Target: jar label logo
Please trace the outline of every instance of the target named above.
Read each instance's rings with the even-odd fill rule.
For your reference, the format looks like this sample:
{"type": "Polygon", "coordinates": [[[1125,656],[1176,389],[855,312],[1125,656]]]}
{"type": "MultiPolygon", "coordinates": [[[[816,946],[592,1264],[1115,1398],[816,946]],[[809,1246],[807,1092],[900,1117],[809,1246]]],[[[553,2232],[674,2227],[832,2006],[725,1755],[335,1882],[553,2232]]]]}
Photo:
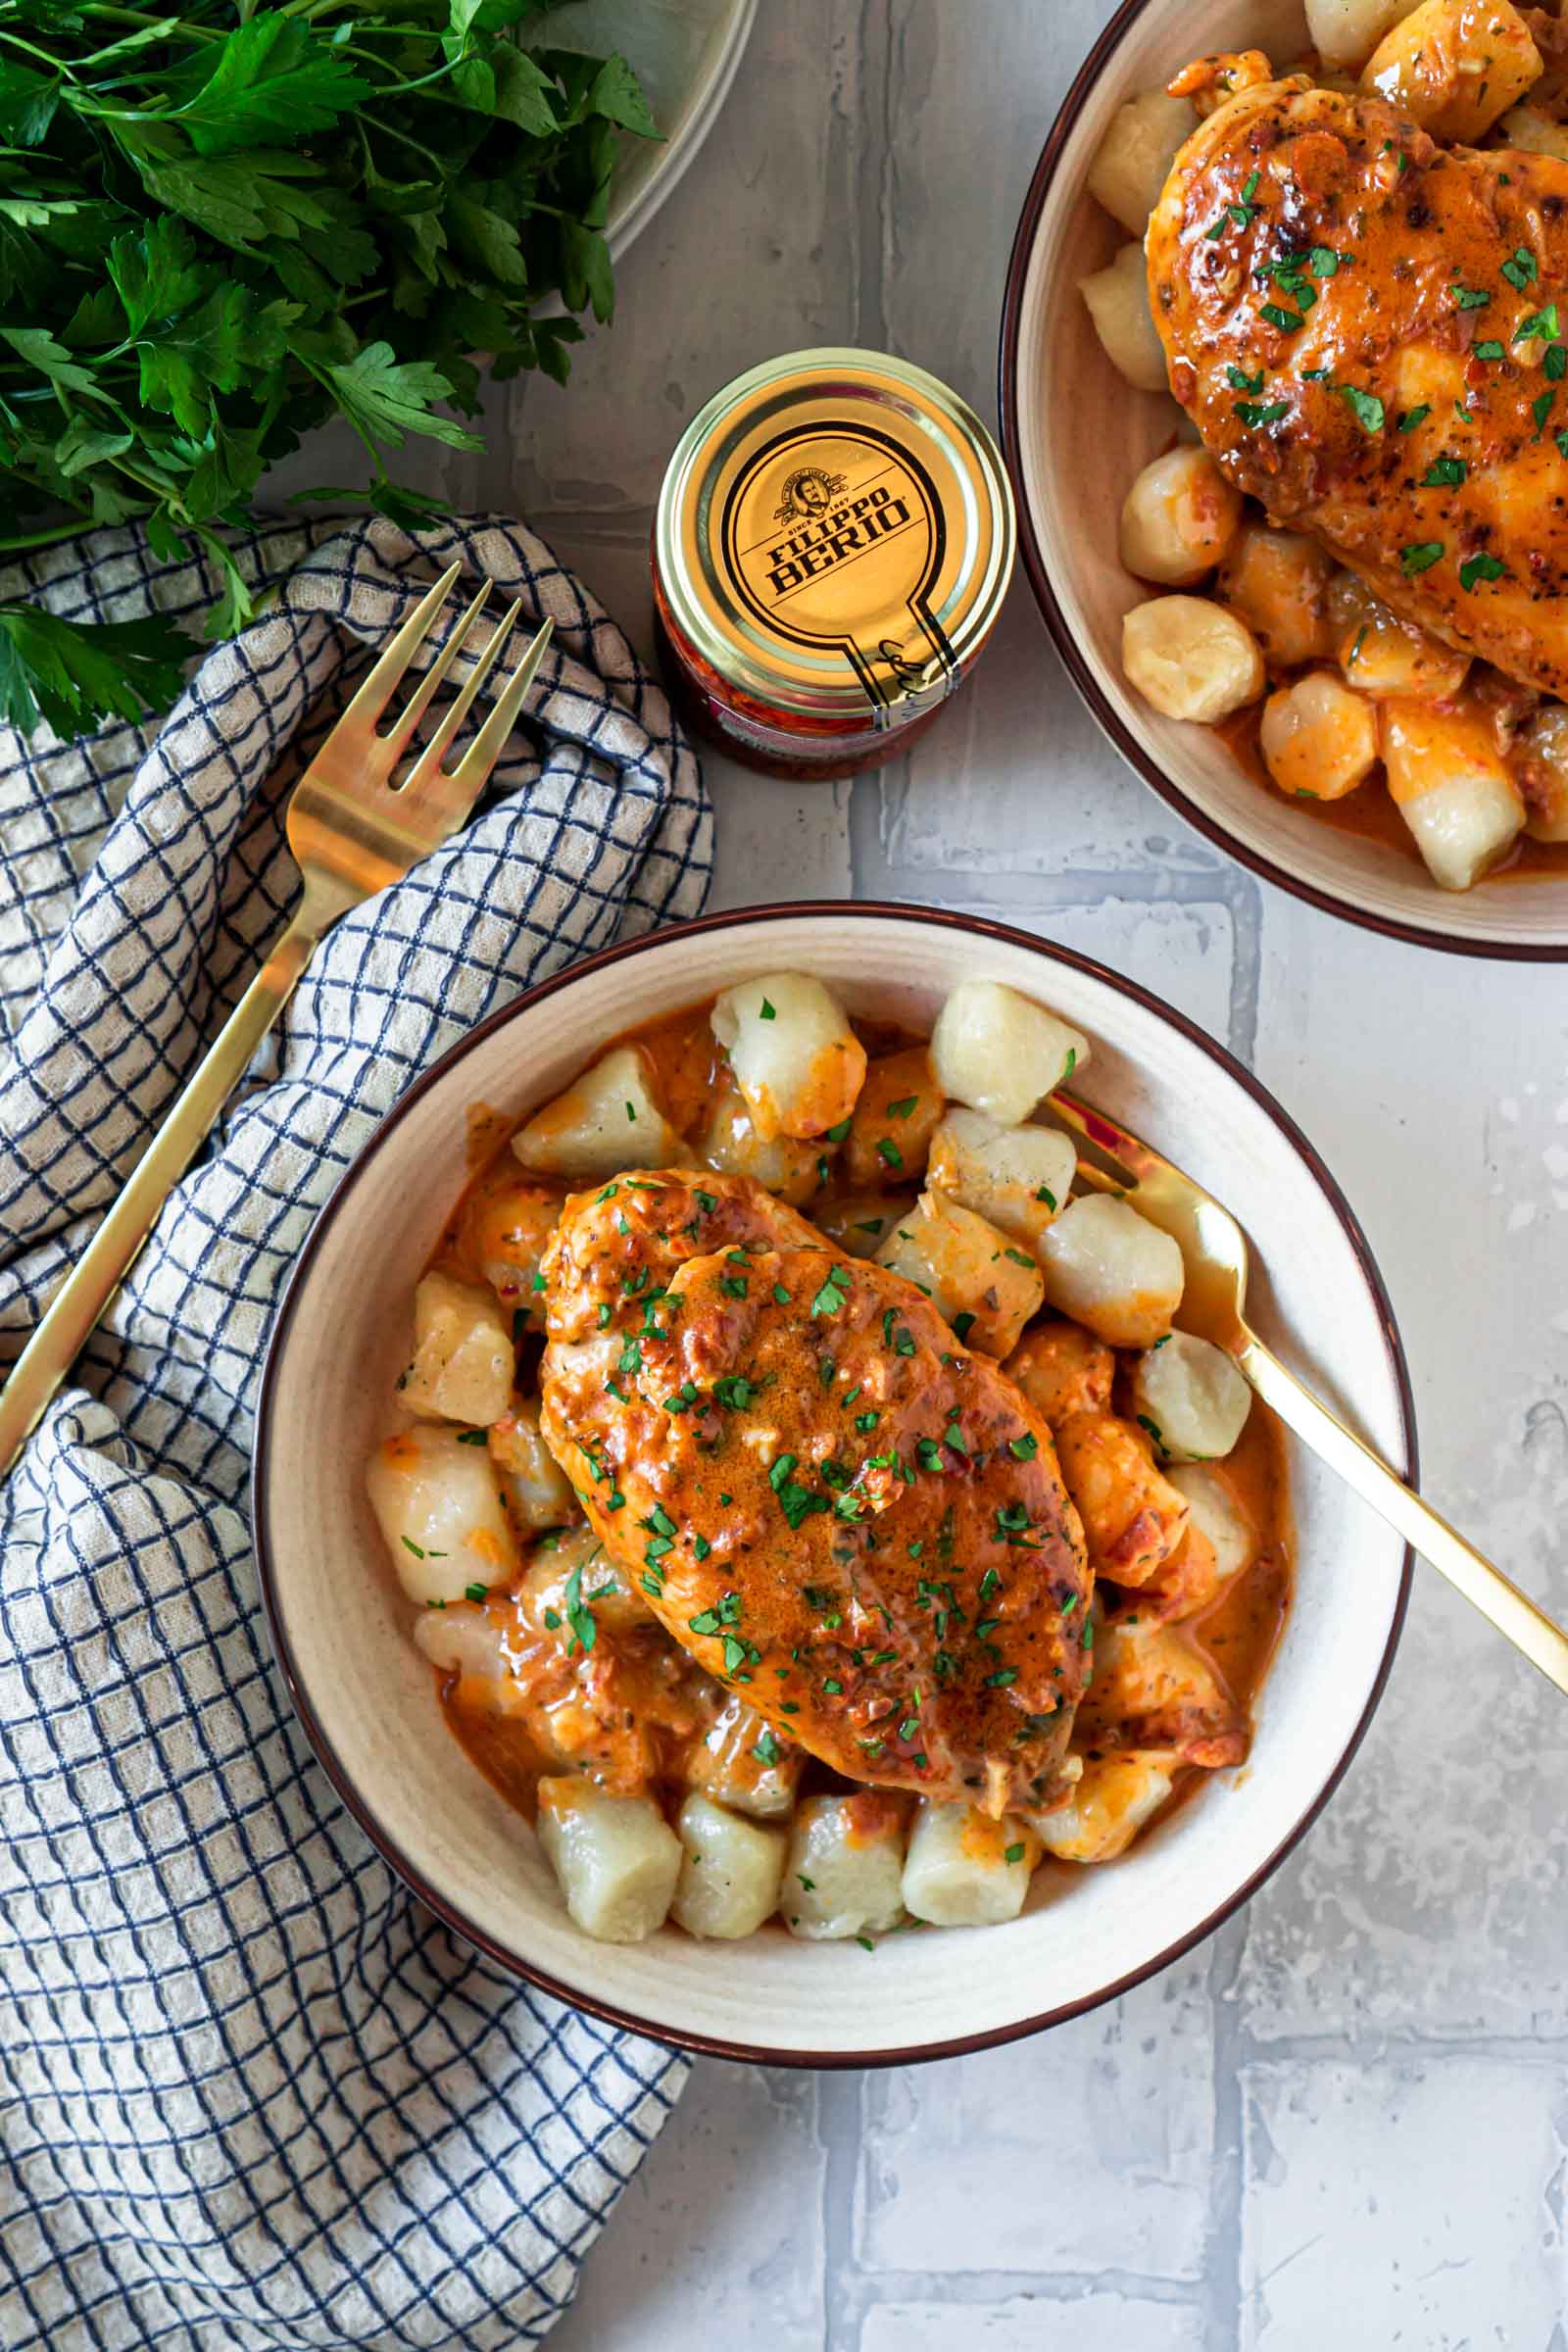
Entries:
{"type": "Polygon", "coordinates": [[[732,589],[771,635],[801,649],[833,649],[850,663],[876,717],[951,691],[958,666],[930,600],[947,553],[948,535],[943,504],[930,474],[914,452],[877,426],[822,420],[782,433],[754,454],[726,493],[718,537],[732,589]]]}
{"type": "Polygon", "coordinates": [[[774,521],[784,526],[803,519],[815,520],[824,516],[834,502],[847,488],[848,476],[816,466],[807,466],[792,472],[784,482],[780,502],[774,511],[774,521]]]}

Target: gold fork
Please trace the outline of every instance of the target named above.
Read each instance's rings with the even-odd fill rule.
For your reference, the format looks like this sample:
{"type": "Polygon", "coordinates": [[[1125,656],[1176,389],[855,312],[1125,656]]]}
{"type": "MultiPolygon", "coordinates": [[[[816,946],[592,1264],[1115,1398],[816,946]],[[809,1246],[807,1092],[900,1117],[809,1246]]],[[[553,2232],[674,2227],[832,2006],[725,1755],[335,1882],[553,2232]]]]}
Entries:
{"type": "Polygon", "coordinates": [[[401,784],[394,783],[417,723],[467,643],[491,592],[488,581],[467,606],[400,713],[383,733],[377,728],[418,650],[435,628],[462,567],[456,562],[432,586],[382,653],[294,789],[286,814],[286,834],[304,883],[300,905],[45,1313],[0,1394],[0,1478],[8,1471],[149,1236],[160,1210],[287,1000],[322,935],[346,910],[398,879],[463,824],[504,748],[550,638],[550,621],[538,631],[467,750],[450,770],[445,756],[515,626],[520,599],[503,613],[466,682],[401,784]]]}
{"type": "Polygon", "coordinates": [[[1089,1105],[1058,1090],[1050,1105],[1065,1125],[1096,1148],[1117,1172],[1112,1174],[1080,1156],[1079,1178],[1094,1190],[1132,1194],[1139,1211],[1170,1233],[1184,1249],[1195,1326],[1231,1356],[1255,1392],[1298,1437],[1435,1567],[1555,1685],[1568,1693],[1568,1636],[1448,1524],[1300,1383],[1260,1341],[1244,1316],[1250,1258],[1247,1241],[1234,1216],[1199,1185],[1141,1140],[1089,1105]]]}

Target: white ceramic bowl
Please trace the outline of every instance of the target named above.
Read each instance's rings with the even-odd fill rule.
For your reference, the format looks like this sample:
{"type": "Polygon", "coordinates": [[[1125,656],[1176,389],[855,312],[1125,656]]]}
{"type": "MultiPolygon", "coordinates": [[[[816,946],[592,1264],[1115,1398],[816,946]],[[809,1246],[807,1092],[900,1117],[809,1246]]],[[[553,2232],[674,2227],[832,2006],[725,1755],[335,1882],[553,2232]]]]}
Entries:
{"type": "Polygon", "coordinates": [[[1399,939],[1457,952],[1532,959],[1568,959],[1568,873],[1498,875],[1460,895],[1444,892],[1401,851],[1327,824],[1248,776],[1214,730],[1161,717],[1126,683],[1119,661],[1122,615],[1153,592],[1121,569],[1116,547],[1120,503],[1140,467],[1170,443],[1181,415],[1171,397],[1133,390],[1104,357],[1077,286],[1081,277],[1108,262],[1128,236],[1086,193],[1086,173],[1115,110],[1138,92],[1162,85],[1181,65],[1215,51],[1259,47],[1280,67],[1308,48],[1300,0],[1124,0],[1087,59],[1049,135],[1024,205],[1009,266],[1002,332],[1000,390],[1004,443],[1018,498],[1020,551],[1049,627],[1091,710],[1127,760],[1190,823],[1267,879],[1325,909],[1399,939]]]}
{"type": "Polygon", "coordinates": [[[1038,1875],[1023,1918],[1004,1928],[892,1936],[867,1953],[767,1932],[741,1945],[702,1944],[668,1929],[637,1948],[597,1945],[571,1927],[530,1830],[476,1772],[447,1731],[363,1492],[363,1470],[406,1356],[409,1292],[465,1179],[465,1113],[478,1101],[518,1114],[559,1089],[612,1036],[767,968],[796,967],[824,977],[854,1009],[925,1027],[960,976],[993,976],[1055,1008],[1093,1039],[1088,1096],[1164,1148],[1236,1209],[1255,1246],[1259,1327],[1395,1463],[1414,1467],[1409,1396],[1399,1343],[1379,1277],[1351,1212],[1306,1142],[1246,1070],[1190,1024],[1088,959],[1001,926],[937,911],[849,905],[772,908],[712,917],[592,957],[483,1022],[408,1092],[355,1162],[313,1230],[280,1311],[263,1382],[254,1477],[256,1546],[277,1655],[307,1733],[344,1798],[388,1859],[444,1919],[518,1974],[607,2018],[693,2047],[773,2061],[833,2065],[941,2055],[1014,2036],[1082,2010],[1166,1964],[1218,1924],[1264,1877],[1311,1820],[1353,1752],[1381,1690],[1402,1616],[1410,1563],[1397,1540],[1299,1449],[1291,1460],[1300,1567],[1297,1599],[1262,1696],[1250,1763],[1214,1783],[1111,1867],[1038,1875]]]}

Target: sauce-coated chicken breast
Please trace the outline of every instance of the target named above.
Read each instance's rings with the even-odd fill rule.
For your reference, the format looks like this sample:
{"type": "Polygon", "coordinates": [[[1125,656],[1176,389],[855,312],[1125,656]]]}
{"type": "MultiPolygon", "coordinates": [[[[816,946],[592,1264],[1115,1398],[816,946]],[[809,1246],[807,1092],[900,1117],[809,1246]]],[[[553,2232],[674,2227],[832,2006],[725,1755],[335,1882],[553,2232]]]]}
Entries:
{"type": "Polygon", "coordinates": [[[1384,99],[1313,89],[1292,79],[1246,88],[1202,122],[1179,153],[1149,228],[1150,294],[1175,392],[1227,476],[1280,521],[1312,531],[1406,618],[1546,692],[1568,694],[1568,164],[1546,154],[1442,148],[1384,99]]]}
{"type": "Polygon", "coordinates": [[[964,1348],[912,1283],[873,1263],[837,1254],[805,1221],[745,1178],[652,1171],[569,1200],[545,1267],[550,1343],[542,1366],[543,1429],[610,1551],[634,1574],[668,1632],[788,1738],[854,1779],[1004,1809],[1052,1801],[1084,1681],[1090,1579],[1079,1517],[1063,1489],[1047,1424],[993,1362],[964,1348]]]}

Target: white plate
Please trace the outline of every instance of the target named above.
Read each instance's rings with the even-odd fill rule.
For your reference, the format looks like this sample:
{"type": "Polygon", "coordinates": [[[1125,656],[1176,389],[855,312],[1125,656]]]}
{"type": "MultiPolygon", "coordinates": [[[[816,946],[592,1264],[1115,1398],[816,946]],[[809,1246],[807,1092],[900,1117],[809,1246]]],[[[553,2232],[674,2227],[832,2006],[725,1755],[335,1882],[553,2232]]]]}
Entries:
{"type": "Polygon", "coordinates": [[[683,174],[711,127],[738,68],[756,14],[757,0],[571,0],[531,27],[531,44],[603,55],[619,50],[635,69],[663,136],[662,144],[626,137],[615,175],[606,235],[617,260],[654,216],[683,174]]]}
{"type": "Polygon", "coordinates": [[[1290,1448],[1299,1564],[1297,1597],[1261,1698],[1250,1763],[1213,1781],[1119,1862],[1078,1874],[1043,1869],[1022,1918],[1001,1929],[893,1936],[869,1955],[855,1944],[807,1944],[771,1929],[736,1946],[699,1943],[668,1928],[635,1948],[597,1945],[572,1927],[532,1834],[450,1737],[364,1493],[364,1469],[407,1355],[409,1294],[465,1180],[466,1111],[479,1101],[517,1114],[561,1088],[615,1032],[704,1000],[741,977],[787,966],[821,975],[857,1010],[926,1027],[958,977],[990,975],[1056,1008],[1095,1043],[1084,1093],[1163,1147],[1238,1212],[1255,1248],[1255,1318],[1265,1338],[1397,1466],[1413,1447],[1404,1365],[1387,1298],[1353,1216],[1308,1145],[1253,1079],[1193,1026],[1102,966],[1004,927],[940,911],[850,906],[763,909],[709,918],[595,956],[484,1022],[411,1089],[365,1149],[316,1224],[281,1308],[263,1380],[253,1485],[257,1553],[276,1653],[308,1735],[348,1804],[389,1860],[445,1920],[511,1969],[599,2015],[700,2049],[790,2064],[860,2064],[938,2055],[1018,2035],[1093,2005],[1170,1962],[1227,1916],[1300,1836],[1345,1768],[1382,1690],[1403,1609],[1410,1560],[1395,1536],[1298,1446],[1290,1448]]]}
{"type": "Polygon", "coordinates": [[[1279,67],[1308,47],[1300,0],[1125,0],[1087,59],[1051,130],[1025,203],[1011,257],[1003,317],[1000,392],[1004,445],[1018,497],[1020,553],[1058,649],[1097,720],[1138,772],[1192,824],[1258,873],[1320,907],[1396,938],[1457,952],[1539,960],[1568,960],[1568,865],[1558,874],[1497,875],[1459,895],[1441,890],[1412,856],[1323,823],[1245,772],[1215,730],[1161,717],[1126,682],[1119,658],[1122,615],[1152,592],[1121,569],[1117,550],[1119,505],[1139,468],[1171,442],[1182,416],[1172,398],[1133,390],[1104,356],[1077,287],[1081,276],[1105,265],[1128,236],[1087,194],[1084,177],[1114,112],[1135,93],[1161,85],[1187,61],[1215,52],[1260,46],[1279,67]]]}

